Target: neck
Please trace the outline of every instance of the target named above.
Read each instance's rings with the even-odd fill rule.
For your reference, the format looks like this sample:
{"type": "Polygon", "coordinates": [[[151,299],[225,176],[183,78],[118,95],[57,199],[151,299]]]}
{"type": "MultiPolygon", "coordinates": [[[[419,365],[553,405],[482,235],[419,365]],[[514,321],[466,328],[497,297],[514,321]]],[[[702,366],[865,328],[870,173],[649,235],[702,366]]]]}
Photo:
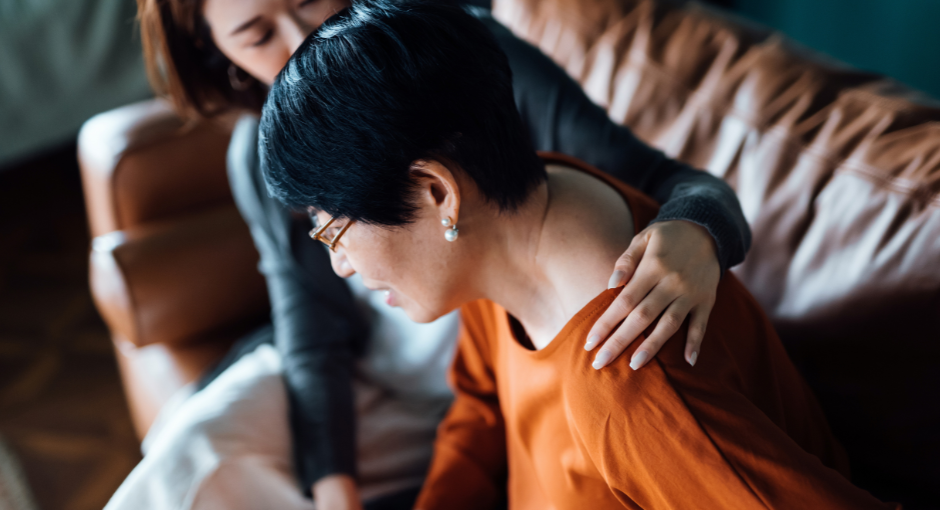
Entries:
{"type": "Polygon", "coordinates": [[[475,277],[479,294],[502,306],[522,324],[536,348],[544,348],[574,315],[607,287],[607,282],[617,259],[627,248],[633,235],[633,224],[629,209],[619,193],[588,174],[567,168],[550,166],[548,179],[516,213],[496,215],[491,219],[493,228],[486,232],[485,249],[479,265],[480,271],[475,277]]]}

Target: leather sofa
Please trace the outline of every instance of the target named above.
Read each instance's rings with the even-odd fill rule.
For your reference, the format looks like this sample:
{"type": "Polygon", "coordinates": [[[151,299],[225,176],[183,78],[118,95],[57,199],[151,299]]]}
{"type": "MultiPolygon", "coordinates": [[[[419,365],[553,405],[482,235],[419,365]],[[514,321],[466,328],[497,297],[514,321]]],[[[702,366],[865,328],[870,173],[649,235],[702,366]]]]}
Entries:
{"type": "MultiPolygon", "coordinates": [[[[908,508],[929,508],[940,499],[940,333],[940,104],[887,78],[851,69],[792,43],[780,35],[694,3],[641,0],[495,0],[494,16],[557,61],[616,122],[625,123],[650,144],[727,180],[735,188],[754,234],[753,249],[735,272],[761,302],[823,405],[834,431],[850,453],[856,482],[884,499],[904,502],[908,508]]],[[[88,122],[80,135],[79,151],[92,229],[91,284],[98,307],[111,329],[138,432],[144,434],[160,406],[175,389],[199,376],[238,336],[268,313],[264,286],[255,268],[257,255],[228,195],[224,169],[226,122],[183,126],[162,101],[154,100],[101,114],[88,122]]]]}

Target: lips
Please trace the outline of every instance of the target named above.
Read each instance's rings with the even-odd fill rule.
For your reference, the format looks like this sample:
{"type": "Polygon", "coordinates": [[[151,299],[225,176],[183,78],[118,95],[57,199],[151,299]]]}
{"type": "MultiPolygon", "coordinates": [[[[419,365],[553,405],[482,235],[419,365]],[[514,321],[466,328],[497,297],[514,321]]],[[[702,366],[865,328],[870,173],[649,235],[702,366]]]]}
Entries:
{"type": "Polygon", "coordinates": [[[372,291],[377,292],[382,292],[384,295],[384,300],[387,305],[392,307],[397,306],[394,292],[390,289],[385,287],[373,287],[365,283],[366,288],[372,291]]]}

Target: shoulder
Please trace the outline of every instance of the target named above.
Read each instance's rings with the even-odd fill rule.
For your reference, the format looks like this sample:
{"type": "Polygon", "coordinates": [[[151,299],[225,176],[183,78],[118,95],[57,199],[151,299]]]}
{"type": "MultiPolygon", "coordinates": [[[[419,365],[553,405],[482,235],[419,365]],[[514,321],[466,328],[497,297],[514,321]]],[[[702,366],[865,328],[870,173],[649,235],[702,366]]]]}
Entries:
{"type": "Polygon", "coordinates": [[[635,340],[622,354],[601,370],[595,370],[591,364],[598,350],[584,351],[583,346],[590,329],[620,290],[612,289],[601,294],[581,312],[580,322],[573,319],[566,330],[569,337],[555,341],[565,341],[552,356],[558,361],[559,379],[567,408],[590,423],[640,421],[632,426],[656,425],[654,417],[675,411],[682,412],[682,388],[673,384],[671,373],[677,369],[682,370],[687,364],[681,355],[685,343],[674,338],[667,342],[657,356],[640,370],[633,370],[630,366],[630,360],[643,341],[642,337],[635,340]]]}
{"type": "Polygon", "coordinates": [[[230,145],[230,150],[237,149],[250,148],[252,152],[256,152],[257,147],[259,119],[255,114],[244,114],[236,121],[230,145]]]}
{"type": "MultiPolygon", "coordinates": [[[[681,403],[681,398],[669,380],[668,373],[655,359],[640,370],[635,371],[628,366],[633,352],[626,352],[602,370],[595,370],[590,364],[595,352],[585,352],[585,356],[576,351],[570,358],[566,373],[561,379],[568,406],[582,415],[596,418],[609,415],[615,415],[625,418],[636,418],[651,408],[658,408],[656,415],[668,410],[673,403],[681,403]]],[[[640,419],[645,422],[649,420],[650,416],[640,419]]],[[[577,351],[583,351],[579,345],[577,351]]]]}
{"type": "Polygon", "coordinates": [[[227,167],[230,181],[235,191],[239,188],[249,185],[253,188],[257,188],[256,176],[260,176],[258,171],[259,163],[257,147],[258,141],[258,118],[253,115],[247,114],[240,117],[234,127],[227,151],[227,167]]]}
{"type": "Polygon", "coordinates": [[[644,228],[655,218],[659,211],[659,207],[655,200],[632,186],[580,159],[562,153],[546,151],[539,151],[537,155],[548,165],[555,165],[568,168],[589,175],[602,182],[617,192],[626,203],[632,215],[635,232],[639,232],[644,228]]]}
{"type": "Polygon", "coordinates": [[[227,155],[227,169],[229,182],[236,204],[242,215],[255,233],[259,228],[269,237],[285,247],[289,241],[290,211],[268,194],[261,171],[258,150],[258,117],[246,113],[238,120],[232,133],[227,155]]]}

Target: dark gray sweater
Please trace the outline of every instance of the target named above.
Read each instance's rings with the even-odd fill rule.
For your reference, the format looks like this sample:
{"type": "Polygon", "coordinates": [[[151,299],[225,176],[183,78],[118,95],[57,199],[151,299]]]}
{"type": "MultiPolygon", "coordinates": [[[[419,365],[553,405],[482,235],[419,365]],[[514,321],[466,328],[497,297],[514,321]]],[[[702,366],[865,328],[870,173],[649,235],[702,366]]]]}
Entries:
{"type": "MultiPolygon", "coordinates": [[[[256,118],[242,118],[233,135],[229,153],[229,176],[238,206],[249,225],[261,257],[260,269],[266,277],[271,300],[275,343],[282,356],[291,409],[291,421],[299,479],[304,491],[323,475],[356,472],[355,421],[351,380],[354,358],[361,352],[369,330],[365,320],[357,312],[347,285],[332,272],[328,255],[319,243],[311,242],[305,233],[312,227],[304,216],[294,214],[267,195],[258,167],[256,118]]],[[[637,139],[628,129],[612,123],[602,109],[590,102],[576,82],[537,49],[520,40],[486,14],[479,14],[508,56],[513,73],[516,102],[536,149],[566,153],[585,161],[654,197],[662,206],[656,221],[682,219],[704,226],[715,239],[722,271],[742,261],[750,245],[750,232],[734,192],[723,181],[671,159],[637,139]]]]}

